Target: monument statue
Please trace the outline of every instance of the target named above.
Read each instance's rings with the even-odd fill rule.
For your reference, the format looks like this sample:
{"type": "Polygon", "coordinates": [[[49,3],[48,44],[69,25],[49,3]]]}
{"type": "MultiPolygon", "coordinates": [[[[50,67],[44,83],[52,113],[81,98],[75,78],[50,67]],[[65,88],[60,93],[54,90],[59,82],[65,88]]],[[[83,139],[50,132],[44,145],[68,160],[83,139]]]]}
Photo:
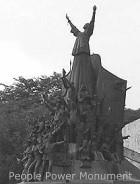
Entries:
{"type": "Polygon", "coordinates": [[[72,54],[74,57],[73,65],[71,74],[70,75],[70,81],[73,82],[77,93],[81,86],[81,85],[85,84],[87,85],[87,89],[92,98],[93,97],[95,90],[95,78],[93,68],[91,62],[90,54],[89,41],[90,38],[93,33],[94,27],[95,18],[96,10],[96,6],[94,6],[93,9],[93,14],[90,23],[86,23],[83,27],[84,31],[82,32],[77,29],[73,24],[69,18],[67,14],[66,17],[71,27],[71,31],[76,38],[76,40],[73,49],[72,54]]]}
{"type": "Polygon", "coordinates": [[[96,12],[96,6],[94,6],[91,22],[84,25],[84,31],[80,32],[73,24],[67,14],[66,17],[71,27],[71,31],[76,38],[72,54],[74,58],[72,69],[68,74],[63,68],[62,78],[61,76],[64,92],[57,98],[52,96],[50,97],[44,92],[41,96],[41,104],[45,106],[49,112],[49,117],[46,118],[42,117],[39,118],[39,123],[35,122],[33,129],[28,139],[28,143],[25,152],[25,158],[23,158],[24,166],[23,173],[41,173],[41,180],[44,180],[45,172],[55,173],[56,171],[61,174],[64,173],[72,173],[77,174],[84,169],[90,173],[95,172],[93,173],[104,174],[119,173],[119,167],[124,158],[123,153],[123,139],[126,139],[130,136],[122,137],[121,130],[124,126],[123,121],[123,116],[125,97],[125,90],[118,90],[118,85],[117,85],[119,80],[119,89],[126,89],[126,81],[120,79],[109,72],[102,67],[100,58],[98,54],[90,55],[89,40],[93,32],[96,12]]]}

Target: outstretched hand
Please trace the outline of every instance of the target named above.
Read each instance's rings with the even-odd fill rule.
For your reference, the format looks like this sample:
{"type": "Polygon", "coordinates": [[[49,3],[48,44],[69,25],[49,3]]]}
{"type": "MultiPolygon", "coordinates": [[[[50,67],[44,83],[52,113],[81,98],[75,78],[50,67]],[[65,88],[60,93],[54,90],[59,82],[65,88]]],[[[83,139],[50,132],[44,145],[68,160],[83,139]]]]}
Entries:
{"type": "Polygon", "coordinates": [[[67,14],[66,13],[66,18],[69,22],[69,18],[67,14]]]}
{"type": "Polygon", "coordinates": [[[93,10],[93,12],[95,12],[97,8],[96,5],[94,5],[93,10]]]}

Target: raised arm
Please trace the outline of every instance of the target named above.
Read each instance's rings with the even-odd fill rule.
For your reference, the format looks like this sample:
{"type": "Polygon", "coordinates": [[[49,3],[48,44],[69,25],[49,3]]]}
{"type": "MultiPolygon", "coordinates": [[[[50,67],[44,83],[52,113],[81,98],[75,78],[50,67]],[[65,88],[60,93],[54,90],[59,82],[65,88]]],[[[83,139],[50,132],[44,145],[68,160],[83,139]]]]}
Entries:
{"type": "Polygon", "coordinates": [[[69,25],[70,23],[71,29],[71,33],[72,31],[73,35],[77,37],[77,35],[78,35],[80,31],[76,28],[76,25],[75,27],[69,18],[67,14],[66,15],[66,20],[67,18],[69,25]]]}
{"type": "Polygon", "coordinates": [[[97,7],[95,5],[93,8],[93,13],[92,18],[90,22],[89,27],[87,32],[89,35],[90,37],[93,33],[94,28],[95,16],[97,7]]]}

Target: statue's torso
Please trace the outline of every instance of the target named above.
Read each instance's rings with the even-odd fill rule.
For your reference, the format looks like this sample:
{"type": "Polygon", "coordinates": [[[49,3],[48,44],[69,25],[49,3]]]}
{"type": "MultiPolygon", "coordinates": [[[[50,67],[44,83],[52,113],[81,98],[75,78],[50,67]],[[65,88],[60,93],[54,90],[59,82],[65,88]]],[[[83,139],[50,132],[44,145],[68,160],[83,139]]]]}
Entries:
{"type": "Polygon", "coordinates": [[[85,53],[89,55],[90,55],[89,40],[90,37],[89,36],[86,32],[79,32],[79,33],[77,37],[74,45],[72,54],[73,56],[77,55],[81,53],[85,53]]]}

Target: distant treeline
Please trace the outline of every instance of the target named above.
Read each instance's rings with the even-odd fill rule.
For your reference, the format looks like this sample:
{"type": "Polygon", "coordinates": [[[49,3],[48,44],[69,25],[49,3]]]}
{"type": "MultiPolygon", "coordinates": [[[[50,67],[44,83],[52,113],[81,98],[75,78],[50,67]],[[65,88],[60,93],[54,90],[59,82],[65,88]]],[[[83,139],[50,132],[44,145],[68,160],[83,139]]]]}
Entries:
{"type": "Polygon", "coordinates": [[[139,109],[135,110],[128,108],[129,109],[125,109],[124,114],[124,122],[126,122],[126,124],[130,123],[140,118],[140,107],[139,109]]]}

